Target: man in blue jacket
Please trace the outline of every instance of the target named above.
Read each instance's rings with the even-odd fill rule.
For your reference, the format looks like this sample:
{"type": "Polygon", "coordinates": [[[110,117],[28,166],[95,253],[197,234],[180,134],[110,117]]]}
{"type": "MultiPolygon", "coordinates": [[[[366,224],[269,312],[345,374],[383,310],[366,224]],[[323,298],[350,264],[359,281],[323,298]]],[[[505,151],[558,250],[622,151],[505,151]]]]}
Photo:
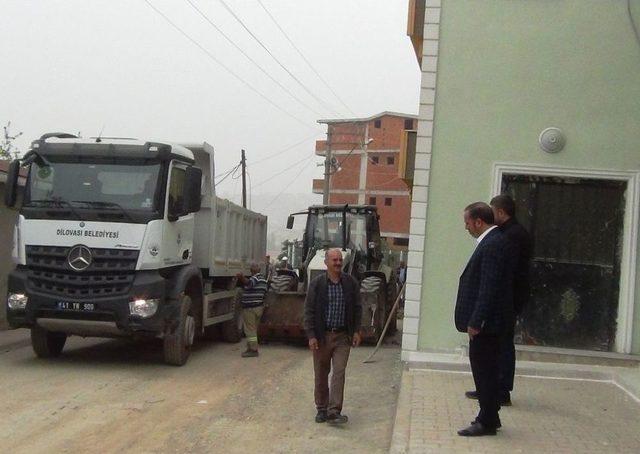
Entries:
{"type": "Polygon", "coordinates": [[[513,324],[513,281],[506,242],[495,224],[491,207],[484,202],[476,202],[466,207],[463,216],[466,230],[476,239],[477,245],[460,278],[455,309],[455,324],[458,331],[467,333],[469,338],[469,358],[478,396],[480,411],[471,425],[457,432],[462,436],[474,436],[495,435],[497,430],[501,425],[499,417],[499,361],[502,338],[513,324]]]}

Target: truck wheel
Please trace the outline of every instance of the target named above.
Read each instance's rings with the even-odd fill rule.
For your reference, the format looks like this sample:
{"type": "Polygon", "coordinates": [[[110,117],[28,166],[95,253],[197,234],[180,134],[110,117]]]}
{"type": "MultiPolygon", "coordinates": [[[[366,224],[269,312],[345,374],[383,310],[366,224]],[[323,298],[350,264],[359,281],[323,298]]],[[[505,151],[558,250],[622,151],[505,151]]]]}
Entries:
{"type": "Polygon", "coordinates": [[[221,324],[221,330],[222,338],[225,342],[234,343],[240,342],[242,335],[242,323],[241,316],[242,312],[241,301],[241,292],[237,291],[234,303],[234,318],[221,324]]]}
{"type": "Polygon", "coordinates": [[[47,358],[56,357],[60,355],[67,339],[67,335],[63,333],[53,332],[48,331],[36,325],[31,328],[31,339],[32,347],[37,356],[41,358],[47,358]]]}
{"type": "Polygon", "coordinates": [[[183,295],[180,300],[180,317],[178,324],[173,333],[167,333],[164,338],[163,345],[164,361],[168,364],[179,366],[185,365],[189,357],[195,336],[195,318],[190,314],[191,302],[191,298],[187,295],[183,295]]]}

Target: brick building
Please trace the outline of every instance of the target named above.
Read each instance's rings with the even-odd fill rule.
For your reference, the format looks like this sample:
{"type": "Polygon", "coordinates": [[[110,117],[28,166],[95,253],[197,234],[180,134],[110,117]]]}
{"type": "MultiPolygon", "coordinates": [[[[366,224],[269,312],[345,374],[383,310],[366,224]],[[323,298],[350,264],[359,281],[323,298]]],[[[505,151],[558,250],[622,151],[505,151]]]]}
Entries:
{"type": "MultiPolygon", "coordinates": [[[[405,148],[407,132],[417,128],[417,116],[392,112],[385,112],[366,118],[318,120],[320,124],[327,124],[327,140],[316,141],[316,155],[325,156],[330,146],[334,164],[330,181],[329,204],[367,204],[376,205],[380,216],[381,232],[391,248],[406,250],[408,244],[411,201],[409,187],[401,177],[401,151],[405,148]]],[[[313,183],[313,192],[322,194],[324,179],[315,179],[313,183]]]]}

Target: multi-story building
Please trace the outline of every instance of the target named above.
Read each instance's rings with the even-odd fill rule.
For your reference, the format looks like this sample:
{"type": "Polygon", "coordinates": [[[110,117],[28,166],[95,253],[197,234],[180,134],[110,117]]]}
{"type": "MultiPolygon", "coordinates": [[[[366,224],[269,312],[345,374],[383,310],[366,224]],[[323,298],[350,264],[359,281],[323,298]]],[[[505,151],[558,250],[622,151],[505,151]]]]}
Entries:
{"type": "MultiPolygon", "coordinates": [[[[330,149],[333,163],[329,178],[329,204],[365,204],[376,205],[380,216],[381,234],[386,240],[390,248],[406,250],[408,245],[411,196],[408,186],[399,173],[401,156],[408,132],[417,128],[417,116],[392,112],[384,112],[365,118],[319,120],[319,123],[327,125],[327,140],[316,141],[316,155],[325,156],[330,149]]],[[[323,194],[324,179],[315,179],[313,183],[313,192],[323,194]]]]}

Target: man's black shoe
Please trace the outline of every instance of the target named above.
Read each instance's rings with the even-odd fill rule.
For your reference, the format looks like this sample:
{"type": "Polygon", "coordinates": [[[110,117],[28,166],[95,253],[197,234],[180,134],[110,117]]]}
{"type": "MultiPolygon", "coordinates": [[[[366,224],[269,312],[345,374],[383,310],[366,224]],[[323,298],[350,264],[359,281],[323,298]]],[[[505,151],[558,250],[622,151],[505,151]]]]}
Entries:
{"type": "Polygon", "coordinates": [[[337,414],[332,414],[327,416],[327,419],[326,419],[329,424],[336,425],[343,424],[347,422],[348,421],[348,417],[339,413],[335,413],[337,414]]]}
{"type": "MultiPolygon", "coordinates": [[[[502,426],[500,421],[498,421],[496,425],[496,429],[500,429],[502,426]]],[[[479,421],[475,420],[470,423],[472,425],[478,423],[478,422],[479,421]]]]}
{"type": "Polygon", "coordinates": [[[327,411],[325,410],[319,410],[315,418],[315,422],[318,423],[323,423],[327,421],[327,411]]]}
{"type": "Polygon", "coordinates": [[[247,350],[241,353],[241,357],[255,357],[259,356],[259,352],[257,350],[247,349],[247,350]]]}
{"type": "Polygon", "coordinates": [[[465,392],[465,397],[469,398],[470,399],[478,400],[479,396],[478,397],[478,392],[474,390],[475,391],[469,391],[465,392]]]}
{"type": "Polygon", "coordinates": [[[477,421],[465,428],[458,431],[458,435],[472,437],[477,436],[496,435],[496,428],[492,429],[486,428],[483,424],[477,421]]]}
{"type": "Polygon", "coordinates": [[[510,394],[508,391],[506,394],[502,394],[499,399],[499,404],[502,406],[512,406],[512,403],[510,398],[510,394]]]}

